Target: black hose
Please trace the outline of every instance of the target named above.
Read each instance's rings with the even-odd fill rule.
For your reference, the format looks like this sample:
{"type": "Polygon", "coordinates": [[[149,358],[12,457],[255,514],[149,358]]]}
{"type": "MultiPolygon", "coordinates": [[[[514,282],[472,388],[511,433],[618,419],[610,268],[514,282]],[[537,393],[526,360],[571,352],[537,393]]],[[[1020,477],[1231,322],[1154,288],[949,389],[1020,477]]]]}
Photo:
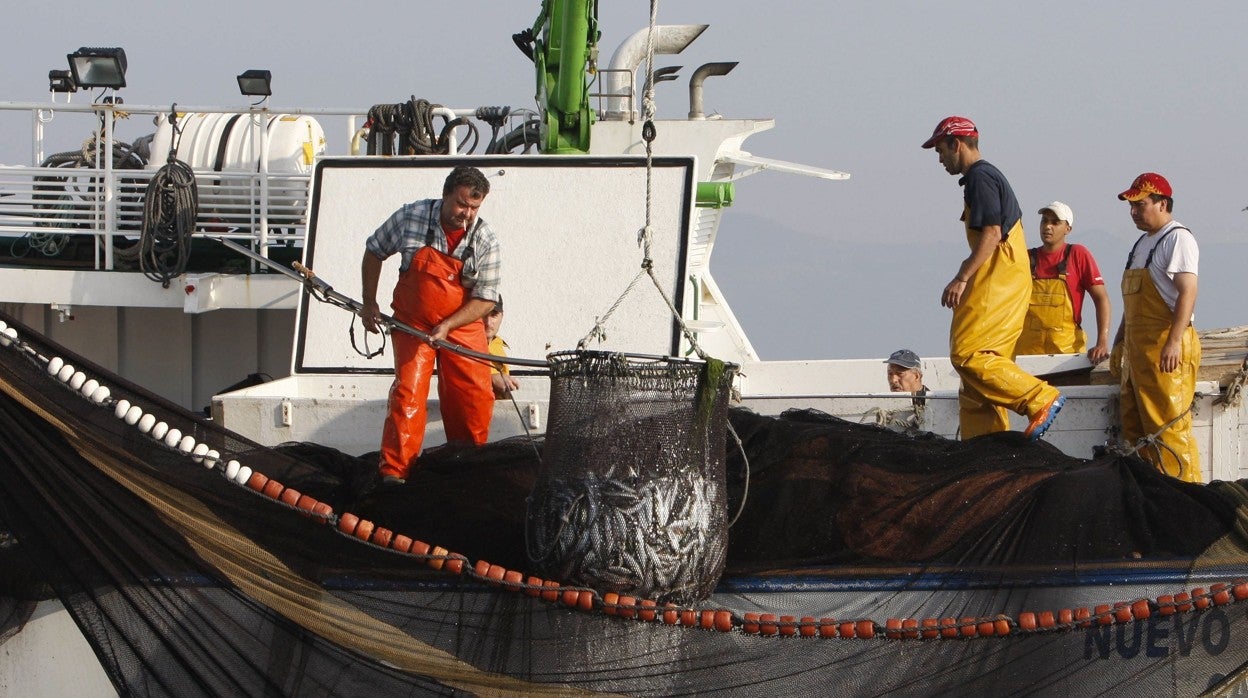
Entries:
{"type": "Polygon", "coordinates": [[[168,288],[172,280],[184,272],[190,255],[191,241],[198,210],[198,196],[194,173],[190,166],[174,157],[171,152],[168,163],[155,173],[145,192],[143,218],[140,241],[140,268],[148,278],[161,283],[164,288],[168,288]]]}

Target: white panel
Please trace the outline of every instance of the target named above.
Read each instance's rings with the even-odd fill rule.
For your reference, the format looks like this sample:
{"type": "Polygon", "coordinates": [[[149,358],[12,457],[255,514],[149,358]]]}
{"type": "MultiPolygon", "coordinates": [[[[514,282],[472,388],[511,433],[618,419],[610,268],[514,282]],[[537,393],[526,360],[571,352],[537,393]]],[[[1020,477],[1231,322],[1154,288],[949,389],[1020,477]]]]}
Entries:
{"type": "MultiPolygon", "coordinates": [[[[491,191],[479,212],[499,236],[503,257],[502,288],[507,314],[502,332],[516,357],[542,358],[551,351],[573,349],[617,300],[640,271],[643,256],[637,237],[646,220],[646,174],[644,158],[620,157],[595,159],[527,156],[523,158],[398,158],[382,161],[335,157],[318,162],[308,254],[309,266],[338,292],[360,299],[359,268],[366,238],[400,205],[421,198],[440,198],[443,181],[453,165],[468,163],[478,167],[491,179],[491,191]]],[[[680,307],[691,216],[694,159],[690,158],[655,159],[651,200],[652,260],[665,294],[680,307]]],[[[389,357],[367,361],[353,350],[347,333],[353,316],[339,308],[304,299],[298,331],[297,371],[390,371],[389,357]]],[[[654,354],[672,354],[674,324],[671,314],[649,278],[639,283],[606,323],[607,341],[596,348],[654,354]]],[[[386,312],[398,272],[398,255],[385,262],[377,298],[386,312]]]]}

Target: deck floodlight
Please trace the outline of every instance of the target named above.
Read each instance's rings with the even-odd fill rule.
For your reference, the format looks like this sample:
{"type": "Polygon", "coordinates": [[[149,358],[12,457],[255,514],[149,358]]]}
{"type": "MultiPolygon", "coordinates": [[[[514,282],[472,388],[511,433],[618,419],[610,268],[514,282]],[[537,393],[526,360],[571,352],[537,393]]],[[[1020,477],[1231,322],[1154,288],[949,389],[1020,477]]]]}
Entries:
{"type": "Polygon", "coordinates": [[[271,96],[271,70],[250,69],[237,76],[238,85],[242,94],[248,96],[271,96]]]}
{"type": "Polygon", "coordinates": [[[124,49],[118,47],[108,48],[97,48],[83,47],[68,56],[72,77],[80,88],[90,88],[99,87],[116,89],[126,86],[125,76],[127,65],[124,49]]]}
{"type": "Polygon", "coordinates": [[[58,70],[54,69],[49,71],[49,88],[51,92],[58,93],[73,93],[77,91],[77,85],[70,70],[58,70]]]}

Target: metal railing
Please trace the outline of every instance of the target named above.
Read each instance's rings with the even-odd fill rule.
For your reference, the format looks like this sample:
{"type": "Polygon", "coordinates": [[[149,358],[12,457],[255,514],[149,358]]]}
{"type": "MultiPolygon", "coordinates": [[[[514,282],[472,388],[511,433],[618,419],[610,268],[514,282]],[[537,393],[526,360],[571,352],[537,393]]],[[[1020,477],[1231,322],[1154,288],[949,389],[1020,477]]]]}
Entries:
{"type": "MultiPolygon", "coordinates": [[[[134,145],[154,135],[139,133],[132,142],[115,135],[121,126],[132,127],[137,117],[149,117],[158,124],[172,110],[166,107],[100,103],[83,105],[0,102],[0,129],[25,112],[32,129],[31,163],[23,165],[0,164],[0,239],[0,256],[9,255],[9,264],[21,264],[21,258],[44,257],[43,265],[54,263],[73,244],[78,248],[90,243],[95,250],[90,267],[101,270],[114,270],[116,243],[140,237],[146,187],[166,158],[166,152],[152,152],[140,167],[134,145]],[[55,125],[61,140],[51,137],[55,125]]],[[[255,155],[244,167],[234,166],[219,171],[193,164],[199,199],[194,235],[225,235],[250,245],[265,257],[271,244],[298,244],[305,238],[311,174],[311,158],[297,172],[273,170],[270,166],[269,129],[261,127],[267,117],[281,115],[338,121],[342,125],[324,129],[323,147],[313,155],[350,155],[361,143],[361,131],[368,109],[232,108],[173,105],[179,115],[239,115],[239,124],[252,127],[250,152],[255,155]]],[[[439,108],[435,113],[451,121],[458,114],[473,114],[476,110],[439,108]]],[[[458,143],[453,133],[449,140],[453,152],[458,143]]]]}

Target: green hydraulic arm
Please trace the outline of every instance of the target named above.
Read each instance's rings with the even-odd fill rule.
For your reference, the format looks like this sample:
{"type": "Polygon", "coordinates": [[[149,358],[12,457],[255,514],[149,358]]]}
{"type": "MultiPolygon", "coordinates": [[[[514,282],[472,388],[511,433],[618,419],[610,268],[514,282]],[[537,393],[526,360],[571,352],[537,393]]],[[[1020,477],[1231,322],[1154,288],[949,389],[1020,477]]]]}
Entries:
{"type": "Polygon", "coordinates": [[[596,0],[543,0],[541,11],[528,37],[531,42],[531,57],[535,64],[537,85],[536,98],[543,121],[541,151],[547,153],[587,153],[590,145],[590,128],[596,116],[590,107],[589,90],[590,76],[596,71],[598,30],[596,0]]]}

